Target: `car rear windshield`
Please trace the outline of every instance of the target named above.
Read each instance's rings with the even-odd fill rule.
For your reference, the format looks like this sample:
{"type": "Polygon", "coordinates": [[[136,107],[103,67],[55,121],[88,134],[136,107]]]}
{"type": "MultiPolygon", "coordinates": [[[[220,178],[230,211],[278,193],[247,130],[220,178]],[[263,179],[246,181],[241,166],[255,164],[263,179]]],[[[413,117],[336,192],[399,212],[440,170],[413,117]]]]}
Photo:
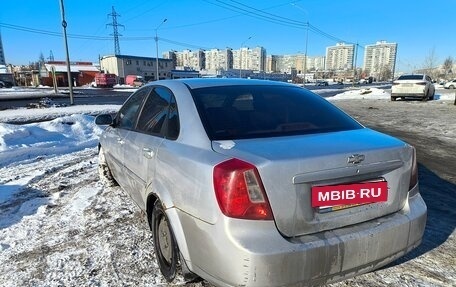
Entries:
{"type": "Polygon", "coordinates": [[[399,77],[398,80],[421,80],[423,79],[423,75],[403,75],[399,77]]]}
{"type": "Polygon", "coordinates": [[[255,85],[241,86],[224,86],[193,89],[192,94],[203,124],[210,139],[215,140],[227,140],[309,134],[351,130],[363,128],[357,122],[321,97],[303,88],[290,86],[279,86],[255,85]]]}

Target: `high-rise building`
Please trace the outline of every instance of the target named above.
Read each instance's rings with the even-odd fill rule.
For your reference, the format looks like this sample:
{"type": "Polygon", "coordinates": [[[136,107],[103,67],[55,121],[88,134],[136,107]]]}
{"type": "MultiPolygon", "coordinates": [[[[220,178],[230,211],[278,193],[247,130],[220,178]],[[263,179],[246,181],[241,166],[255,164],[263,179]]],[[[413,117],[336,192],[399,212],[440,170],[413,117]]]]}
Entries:
{"type": "Polygon", "coordinates": [[[328,70],[340,71],[343,70],[349,70],[353,69],[354,55],[355,45],[353,44],[337,43],[336,46],[326,47],[326,58],[325,69],[328,70]]]}
{"type": "Polygon", "coordinates": [[[217,49],[212,49],[208,51],[205,51],[205,69],[209,71],[215,72],[221,70],[225,70],[225,71],[232,68],[233,64],[233,54],[231,48],[227,48],[223,50],[217,49]]]}
{"type": "Polygon", "coordinates": [[[376,77],[385,78],[389,78],[393,75],[395,67],[397,51],[397,43],[388,43],[385,41],[380,41],[375,44],[371,45],[366,45],[365,48],[363,70],[367,71],[369,75],[376,77]]]}
{"type": "Polygon", "coordinates": [[[0,65],[6,65],[6,63],[4,53],[2,41],[1,34],[0,32],[0,65]]]}
{"type": "Polygon", "coordinates": [[[273,55],[267,59],[271,59],[270,63],[274,63],[274,66],[268,64],[268,72],[275,72],[288,73],[292,70],[296,70],[297,74],[304,74],[304,68],[307,72],[312,71],[319,71],[324,70],[325,66],[325,57],[321,56],[309,57],[302,54],[297,54],[293,55],[273,55]]]}
{"type": "Polygon", "coordinates": [[[247,47],[243,47],[238,50],[233,50],[233,69],[241,69],[259,71],[265,71],[266,65],[266,49],[262,47],[258,47],[251,49],[247,47]]]}
{"type": "Polygon", "coordinates": [[[203,70],[205,66],[205,62],[204,51],[202,50],[194,51],[188,50],[184,50],[181,52],[174,52],[176,59],[176,67],[189,67],[197,71],[203,70]]]}

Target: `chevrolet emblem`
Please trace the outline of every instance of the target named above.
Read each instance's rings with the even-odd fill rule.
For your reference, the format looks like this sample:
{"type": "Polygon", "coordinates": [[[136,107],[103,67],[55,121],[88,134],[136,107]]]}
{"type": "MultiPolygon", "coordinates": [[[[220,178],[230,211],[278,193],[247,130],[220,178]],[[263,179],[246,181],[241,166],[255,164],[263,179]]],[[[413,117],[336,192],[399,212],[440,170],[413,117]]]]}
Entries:
{"type": "Polygon", "coordinates": [[[350,156],[349,155],[347,163],[352,164],[358,164],[365,160],[365,156],[361,154],[354,154],[350,156]]]}

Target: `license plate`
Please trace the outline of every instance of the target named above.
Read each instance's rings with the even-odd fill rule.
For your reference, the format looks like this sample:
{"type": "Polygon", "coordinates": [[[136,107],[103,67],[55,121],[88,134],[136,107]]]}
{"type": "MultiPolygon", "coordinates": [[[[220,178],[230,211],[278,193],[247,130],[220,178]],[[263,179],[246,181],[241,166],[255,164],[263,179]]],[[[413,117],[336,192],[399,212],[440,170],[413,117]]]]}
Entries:
{"type": "Polygon", "coordinates": [[[363,204],[387,201],[388,195],[387,181],[380,181],[378,182],[369,182],[352,184],[321,186],[313,186],[311,192],[311,203],[312,207],[317,207],[334,210],[342,209],[363,204]]]}

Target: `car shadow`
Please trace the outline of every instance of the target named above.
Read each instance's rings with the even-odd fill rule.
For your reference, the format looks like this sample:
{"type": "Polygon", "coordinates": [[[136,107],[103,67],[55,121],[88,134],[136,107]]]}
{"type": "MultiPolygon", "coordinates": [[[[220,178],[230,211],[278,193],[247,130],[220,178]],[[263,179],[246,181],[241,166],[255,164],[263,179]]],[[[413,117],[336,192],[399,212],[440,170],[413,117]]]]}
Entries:
{"type": "Polygon", "coordinates": [[[13,195],[5,201],[0,203],[0,230],[11,226],[20,222],[24,217],[29,215],[36,214],[39,208],[44,205],[49,205],[50,201],[48,194],[41,190],[19,186],[9,186],[9,188],[16,189],[20,189],[20,192],[13,195]]]}
{"type": "Polygon", "coordinates": [[[439,177],[439,176],[424,166],[419,163],[419,181],[421,194],[427,206],[428,212],[427,221],[421,245],[409,253],[385,267],[386,268],[400,264],[420,256],[440,246],[449,238],[456,228],[456,185],[439,177]]]}

